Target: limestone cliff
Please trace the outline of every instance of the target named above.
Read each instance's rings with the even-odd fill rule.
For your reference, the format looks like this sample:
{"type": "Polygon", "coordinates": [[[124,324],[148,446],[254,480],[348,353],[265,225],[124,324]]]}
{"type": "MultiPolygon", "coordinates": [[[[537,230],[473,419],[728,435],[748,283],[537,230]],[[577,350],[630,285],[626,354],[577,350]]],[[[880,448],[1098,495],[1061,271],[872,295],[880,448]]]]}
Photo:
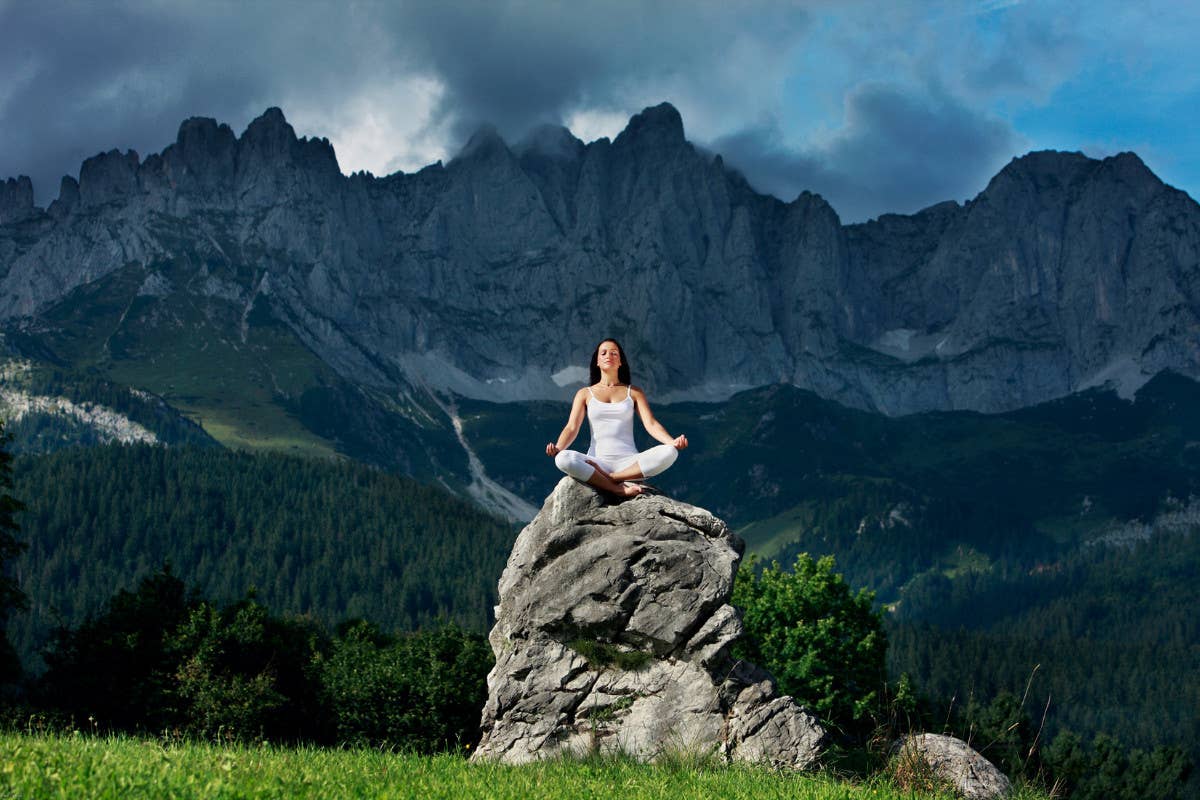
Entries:
{"type": "Polygon", "coordinates": [[[1200,378],[1200,205],[1157,179],[1132,153],[1096,161],[1074,153],[1040,152],[1016,159],[967,204],[944,203],[915,214],[844,226],[824,199],[806,192],[788,203],[757,193],[720,159],[689,144],[677,110],[664,103],[634,116],[619,137],[584,144],[563,128],[543,127],[513,147],[485,128],[451,161],[412,174],[343,176],[328,141],[298,138],[279,110],[271,108],[240,135],[208,118],[184,121],[175,144],[147,158],[111,150],[87,160],[46,212],[34,207],[28,178],[0,183],[0,322],[26,328],[77,288],[131,264],[151,274],[162,261],[188,263],[199,274],[221,265],[245,279],[217,288],[232,300],[261,304],[344,377],[371,385],[419,384],[492,400],[561,397],[599,335],[618,335],[635,358],[639,377],[660,399],[725,396],[738,388],[786,381],[854,406],[899,413],[928,409],[1000,410],[1028,405],[1110,380],[1129,392],[1164,367],[1200,378]]]}

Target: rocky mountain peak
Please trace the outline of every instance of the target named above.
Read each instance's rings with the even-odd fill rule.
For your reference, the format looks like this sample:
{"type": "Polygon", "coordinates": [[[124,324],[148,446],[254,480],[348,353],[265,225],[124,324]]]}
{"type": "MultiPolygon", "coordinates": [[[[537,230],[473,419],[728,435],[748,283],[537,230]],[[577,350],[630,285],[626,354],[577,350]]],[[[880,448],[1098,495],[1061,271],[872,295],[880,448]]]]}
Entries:
{"type": "Polygon", "coordinates": [[[137,173],[140,161],[138,154],[131,149],[123,153],[114,149],[85,160],[81,166],[79,183],[80,197],[84,206],[95,207],[106,203],[120,201],[136,193],[138,189],[137,173]]]}
{"type": "Polygon", "coordinates": [[[564,126],[546,124],[535,127],[512,149],[521,157],[538,156],[551,159],[574,160],[580,157],[587,146],[564,126]]]}
{"type": "Polygon", "coordinates": [[[664,102],[656,106],[649,107],[632,117],[624,130],[619,134],[614,143],[616,145],[651,147],[668,147],[686,144],[682,118],[677,109],[669,103],[664,102]]]}
{"type": "Polygon", "coordinates": [[[284,147],[297,140],[293,127],[287,121],[281,109],[277,107],[269,107],[263,114],[251,121],[241,138],[243,145],[251,146],[284,147]]]}
{"type": "Polygon", "coordinates": [[[1036,189],[1052,189],[1072,184],[1086,177],[1094,168],[1096,162],[1079,152],[1068,152],[1045,150],[1031,152],[1022,156],[1013,158],[989,183],[982,195],[986,195],[1004,187],[1017,186],[1031,186],[1036,189]]]}
{"type": "Polygon", "coordinates": [[[999,181],[1031,182],[1040,188],[1067,185],[1085,180],[1118,181],[1133,185],[1161,187],[1163,183],[1134,152],[1123,152],[1101,159],[1093,159],[1079,152],[1045,150],[1031,152],[1022,156],[1013,158],[993,179],[993,183],[999,181]]]}
{"type": "Polygon", "coordinates": [[[1078,152],[1064,152],[1048,150],[1032,152],[1014,159],[995,176],[977,199],[1015,209],[1019,206],[1028,209],[1080,202],[1083,198],[1092,197],[1096,203],[1109,204],[1119,198],[1122,204],[1128,200],[1140,205],[1167,186],[1133,153],[1123,153],[1102,159],[1094,159],[1078,152]]]}
{"type": "Polygon", "coordinates": [[[0,224],[20,221],[34,214],[33,197],[33,188],[31,180],[28,176],[23,175],[16,178],[9,178],[0,184],[0,224]]]}
{"type": "Polygon", "coordinates": [[[278,107],[270,107],[259,117],[252,121],[238,141],[238,156],[240,161],[251,163],[305,165],[320,171],[340,173],[333,147],[326,138],[297,138],[294,130],[278,107]]]}
{"type": "Polygon", "coordinates": [[[51,216],[61,219],[69,214],[78,206],[80,198],[79,182],[71,176],[63,176],[60,183],[60,190],[57,199],[52,202],[48,210],[51,216]]]}
{"type": "MultiPolygon", "coordinates": [[[[636,114],[618,138],[585,145],[561,127],[543,126],[511,150],[493,129],[479,130],[453,164],[408,175],[344,178],[327,140],[298,139],[280,110],[269,109],[236,140],[228,127],[202,117],[185,121],[174,144],[139,165],[137,153],[111,151],[84,162],[79,185],[67,180],[35,237],[0,224],[0,316],[9,319],[49,309],[74,288],[130,264],[221,248],[230,262],[270,273],[282,316],[326,363],[355,381],[377,359],[414,382],[493,401],[559,397],[571,390],[556,377],[591,351],[596,325],[619,332],[639,355],[639,380],[665,401],[723,398],[740,389],[783,380],[850,405],[897,413],[954,408],[997,411],[1040,402],[1121,374],[1133,388],[1164,367],[1200,375],[1200,360],[1187,338],[1200,313],[1195,278],[1200,241],[1200,205],[1163,185],[1133,153],[1096,161],[1078,153],[1038,152],[1012,160],[980,195],[961,206],[952,203],[845,227],[821,197],[804,192],[788,204],[758,194],[720,162],[687,144],[678,110],[663,103],[636,114]]],[[[27,183],[0,182],[0,220],[39,219],[27,183]]]]}
{"type": "Polygon", "coordinates": [[[454,160],[459,162],[471,160],[485,161],[497,158],[507,158],[512,155],[506,143],[494,126],[490,125],[482,125],[473,133],[454,160]]]}
{"type": "MultiPolygon", "coordinates": [[[[180,126],[175,144],[176,148],[187,157],[202,153],[208,155],[230,151],[236,146],[237,138],[230,127],[223,123],[218,124],[215,119],[204,117],[193,117],[184,121],[180,126]]],[[[284,129],[291,130],[284,120],[282,124],[284,129]]],[[[264,114],[260,119],[264,119],[268,115],[264,114]]],[[[278,119],[283,119],[281,112],[278,119]]]]}
{"type": "Polygon", "coordinates": [[[1134,152],[1122,152],[1102,160],[1097,171],[1097,179],[1106,179],[1106,182],[1121,184],[1125,192],[1138,196],[1143,199],[1162,190],[1166,186],[1134,152]]]}

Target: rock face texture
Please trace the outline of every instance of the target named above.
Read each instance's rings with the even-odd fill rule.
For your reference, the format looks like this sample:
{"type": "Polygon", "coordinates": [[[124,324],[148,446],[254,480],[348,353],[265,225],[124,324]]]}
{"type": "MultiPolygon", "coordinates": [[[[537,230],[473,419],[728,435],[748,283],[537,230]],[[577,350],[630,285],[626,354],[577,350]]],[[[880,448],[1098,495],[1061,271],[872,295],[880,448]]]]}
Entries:
{"type": "Polygon", "coordinates": [[[1006,796],[1011,790],[1010,781],[997,767],[960,739],[949,736],[925,733],[909,735],[901,738],[893,748],[898,759],[917,759],[926,764],[937,778],[952,786],[965,800],[994,800],[1006,796]]]}
{"type": "Polygon", "coordinates": [[[28,178],[0,182],[0,324],[28,327],[77,288],[124,269],[139,268],[151,284],[161,263],[190,264],[207,290],[272,314],[345,378],[372,386],[424,385],[490,401],[566,397],[566,367],[580,368],[598,337],[615,334],[636,358],[637,374],[659,400],[724,397],[741,388],[785,381],[852,406],[894,414],[933,409],[1004,410],[1041,402],[1110,380],[1131,391],[1164,367],[1200,379],[1200,205],[1163,183],[1132,153],[1094,161],[1078,153],[1038,152],[1013,161],[975,199],[845,227],[824,199],[806,192],[787,203],[757,193],[721,160],[690,145],[677,110],[664,103],[634,116],[619,137],[584,144],[563,128],[542,128],[512,147],[491,130],[480,131],[454,160],[410,174],[342,176],[329,141],[297,138],[278,108],[266,111],[240,135],[211,119],[189,119],[162,154],[109,151],[87,160],[46,211],[36,208],[28,178]],[[218,287],[204,277],[217,272],[238,277],[218,287]]]}
{"type": "Polygon", "coordinates": [[[520,763],[567,753],[618,752],[649,761],[671,753],[710,755],[800,770],[814,764],[827,735],[815,718],[789,697],[777,695],[771,677],[754,666],[731,659],[728,649],[742,632],[739,615],[729,602],[743,544],[719,519],[699,508],[654,495],[613,504],[587,486],[565,477],[517,540],[499,585],[500,603],[490,640],[498,662],[488,678],[489,698],[483,713],[483,737],[474,758],[520,763]]]}

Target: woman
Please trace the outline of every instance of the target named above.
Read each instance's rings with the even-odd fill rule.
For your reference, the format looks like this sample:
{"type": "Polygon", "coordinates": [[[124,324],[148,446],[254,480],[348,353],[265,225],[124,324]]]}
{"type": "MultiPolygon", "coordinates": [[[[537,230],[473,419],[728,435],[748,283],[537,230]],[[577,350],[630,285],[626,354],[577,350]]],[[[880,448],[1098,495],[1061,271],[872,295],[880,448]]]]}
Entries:
{"type": "Polygon", "coordinates": [[[672,437],[653,416],[644,393],[640,388],[630,385],[630,366],[619,344],[613,339],[605,339],[597,346],[590,364],[590,385],[576,392],[568,421],[555,443],[546,444],[546,454],[555,458],[556,467],[574,478],[616,495],[635,496],[646,488],[635,481],[661,473],[673,464],[679,451],[689,446],[685,436],[672,437]],[[647,432],[662,444],[640,453],[635,448],[633,436],[633,417],[635,407],[647,432]],[[567,449],[577,436],[586,413],[591,431],[591,443],[587,455],[567,449]]]}

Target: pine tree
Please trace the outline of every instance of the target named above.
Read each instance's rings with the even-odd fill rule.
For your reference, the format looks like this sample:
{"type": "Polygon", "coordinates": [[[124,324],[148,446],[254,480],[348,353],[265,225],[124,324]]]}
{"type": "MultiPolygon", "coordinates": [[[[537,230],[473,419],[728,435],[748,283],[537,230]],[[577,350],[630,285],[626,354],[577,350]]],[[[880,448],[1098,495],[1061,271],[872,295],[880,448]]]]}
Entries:
{"type": "Polygon", "coordinates": [[[19,678],[21,673],[20,661],[8,637],[7,622],[10,614],[27,606],[26,598],[17,581],[5,569],[9,561],[19,555],[27,546],[18,539],[19,529],[16,516],[25,506],[11,494],[12,484],[11,456],[7,449],[9,439],[0,421],[0,684],[11,684],[19,678]]]}

